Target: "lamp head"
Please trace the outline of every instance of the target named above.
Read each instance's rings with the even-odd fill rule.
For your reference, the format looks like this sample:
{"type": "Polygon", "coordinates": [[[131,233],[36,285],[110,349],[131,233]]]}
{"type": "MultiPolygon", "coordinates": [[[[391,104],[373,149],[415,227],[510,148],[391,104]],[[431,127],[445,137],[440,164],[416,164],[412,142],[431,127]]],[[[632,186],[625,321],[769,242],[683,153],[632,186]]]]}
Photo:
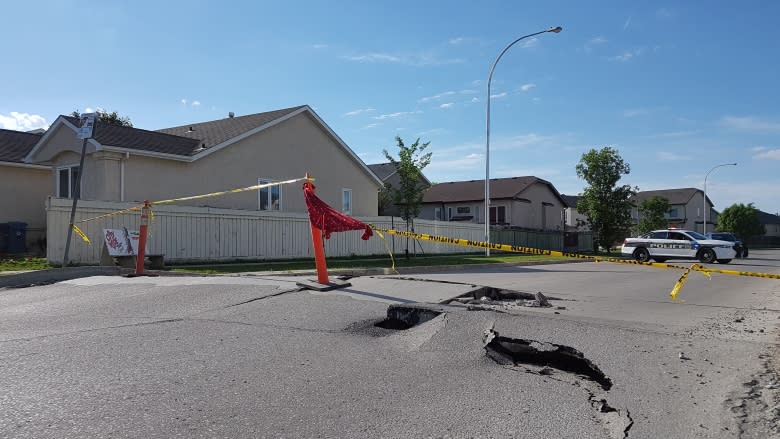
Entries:
{"type": "Polygon", "coordinates": [[[548,32],[559,33],[562,31],[562,27],[558,26],[557,27],[551,28],[548,31],[548,32]]]}

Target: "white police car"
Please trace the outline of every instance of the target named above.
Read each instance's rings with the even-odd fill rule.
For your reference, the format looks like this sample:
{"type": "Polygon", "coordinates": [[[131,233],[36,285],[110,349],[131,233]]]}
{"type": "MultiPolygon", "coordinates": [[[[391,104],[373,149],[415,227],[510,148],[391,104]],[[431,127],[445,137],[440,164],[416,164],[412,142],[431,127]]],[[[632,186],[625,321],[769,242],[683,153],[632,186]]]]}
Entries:
{"type": "Polygon", "coordinates": [[[731,242],[707,239],[707,237],[697,232],[678,229],[668,229],[666,230],[656,230],[636,238],[627,238],[622,245],[621,253],[626,256],[631,256],[640,262],[648,262],[651,258],[658,262],[663,262],[669,259],[697,259],[704,263],[711,263],[715,261],[726,265],[735,257],[736,253],[731,242]]]}

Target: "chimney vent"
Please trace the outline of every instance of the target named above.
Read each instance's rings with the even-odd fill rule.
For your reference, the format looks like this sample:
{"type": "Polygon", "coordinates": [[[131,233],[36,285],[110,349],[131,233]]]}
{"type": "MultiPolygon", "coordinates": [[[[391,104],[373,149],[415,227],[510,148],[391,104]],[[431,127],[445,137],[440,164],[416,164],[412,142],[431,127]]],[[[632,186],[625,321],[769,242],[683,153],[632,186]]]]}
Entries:
{"type": "Polygon", "coordinates": [[[231,111],[232,112],[229,112],[228,116],[230,117],[228,118],[233,118],[235,115],[235,113],[231,111]]]}

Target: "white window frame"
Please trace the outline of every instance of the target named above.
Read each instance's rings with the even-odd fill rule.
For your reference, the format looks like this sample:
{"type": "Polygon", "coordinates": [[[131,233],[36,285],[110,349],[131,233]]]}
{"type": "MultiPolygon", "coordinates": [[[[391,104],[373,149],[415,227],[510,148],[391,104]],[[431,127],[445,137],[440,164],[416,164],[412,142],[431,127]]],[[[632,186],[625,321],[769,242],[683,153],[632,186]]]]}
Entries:
{"type": "Polygon", "coordinates": [[[352,189],[348,188],[342,188],[342,195],[341,199],[342,203],[342,213],[349,215],[352,215],[353,207],[353,201],[354,203],[352,189]],[[345,197],[348,193],[349,205],[348,209],[345,202],[345,197]]]}
{"type": "MultiPolygon", "coordinates": [[[[79,169],[79,164],[73,164],[69,165],[60,166],[56,168],[56,173],[55,177],[56,181],[56,194],[57,198],[61,198],[60,196],[61,190],[60,175],[61,171],[67,170],[68,178],[68,192],[66,198],[71,200],[75,194],[75,185],[73,179],[73,169],[79,169]]],[[[81,182],[79,180],[79,185],[81,182]]]]}
{"type": "MultiPolygon", "coordinates": [[[[273,186],[265,188],[258,189],[258,210],[265,211],[281,211],[283,207],[283,193],[281,185],[277,186],[273,186]],[[273,190],[278,188],[279,203],[277,208],[273,210],[272,196],[273,190]],[[264,189],[266,190],[267,204],[268,208],[262,210],[262,198],[264,189]]],[[[275,182],[277,180],[262,178],[258,178],[258,185],[275,182]]]]}

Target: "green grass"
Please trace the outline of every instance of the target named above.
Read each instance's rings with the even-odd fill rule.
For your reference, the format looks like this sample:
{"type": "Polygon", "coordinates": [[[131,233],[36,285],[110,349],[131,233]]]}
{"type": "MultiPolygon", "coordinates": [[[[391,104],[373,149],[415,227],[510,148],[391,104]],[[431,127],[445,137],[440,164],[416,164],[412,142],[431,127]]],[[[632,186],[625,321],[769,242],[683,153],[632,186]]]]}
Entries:
{"type": "Polygon", "coordinates": [[[0,272],[9,271],[38,270],[53,268],[47,263],[46,258],[34,257],[9,257],[7,258],[0,259],[0,272]]]}
{"type": "MultiPolygon", "coordinates": [[[[571,259],[566,258],[540,255],[493,255],[488,258],[483,255],[455,255],[451,256],[419,256],[406,259],[402,256],[395,259],[396,268],[428,266],[486,264],[537,262],[563,262],[571,259]]],[[[172,268],[172,271],[201,273],[202,274],[222,274],[261,271],[286,272],[297,270],[309,270],[315,268],[313,259],[301,260],[253,263],[222,264],[204,265],[191,267],[183,266],[172,268]]],[[[327,263],[329,269],[346,268],[391,268],[391,262],[389,257],[380,258],[376,257],[368,258],[328,258],[327,263]]]]}

